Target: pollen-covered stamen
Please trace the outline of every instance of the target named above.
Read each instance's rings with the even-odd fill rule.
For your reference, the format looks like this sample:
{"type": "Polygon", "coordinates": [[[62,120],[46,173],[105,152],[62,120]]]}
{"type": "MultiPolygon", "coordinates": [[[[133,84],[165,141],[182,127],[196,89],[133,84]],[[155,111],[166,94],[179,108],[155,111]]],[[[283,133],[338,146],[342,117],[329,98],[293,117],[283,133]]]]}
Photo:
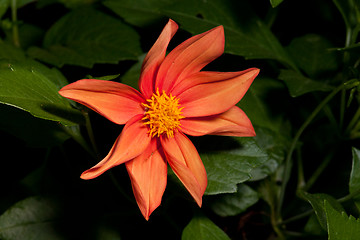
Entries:
{"type": "Polygon", "coordinates": [[[148,103],[142,103],[145,111],[143,119],[145,124],[149,126],[149,133],[152,137],[157,136],[158,138],[161,134],[166,133],[168,137],[174,137],[174,131],[177,131],[180,127],[180,119],[184,118],[181,111],[184,107],[180,107],[179,100],[170,94],[169,96],[163,91],[161,95],[157,89],[150,99],[146,99],[148,103]]]}

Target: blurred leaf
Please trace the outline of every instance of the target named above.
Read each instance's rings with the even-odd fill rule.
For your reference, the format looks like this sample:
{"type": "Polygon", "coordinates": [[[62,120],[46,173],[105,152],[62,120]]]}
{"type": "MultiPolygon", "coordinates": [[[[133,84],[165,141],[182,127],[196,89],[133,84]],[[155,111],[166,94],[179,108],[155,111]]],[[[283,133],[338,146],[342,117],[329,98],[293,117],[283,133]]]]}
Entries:
{"type": "Polygon", "coordinates": [[[333,208],[332,204],[325,200],[324,205],[325,209],[328,228],[328,234],[329,240],[358,240],[360,235],[360,220],[356,219],[352,216],[349,217],[345,212],[340,212],[333,208]]]}
{"type": "Polygon", "coordinates": [[[0,20],[2,17],[6,12],[10,4],[10,0],[0,0],[0,20]]]}
{"type": "Polygon", "coordinates": [[[0,104],[0,111],[1,115],[0,122],[0,129],[13,135],[25,141],[29,146],[38,147],[49,147],[59,145],[69,138],[69,135],[65,133],[58,123],[53,121],[49,121],[38,118],[36,118],[27,112],[11,106],[0,104]]]}
{"type": "Polygon", "coordinates": [[[88,8],[81,8],[73,11],[63,17],[51,27],[45,36],[43,45],[44,49],[33,47],[28,50],[29,55],[43,61],[60,67],[65,64],[81,66],[90,68],[96,63],[111,63],[115,64],[121,60],[137,60],[137,58],[142,52],[140,48],[139,37],[135,30],[116,19],[98,11],[88,8]]]}
{"type": "Polygon", "coordinates": [[[193,34],[198,34],[220,25],[224,25],[226,39],[225,52],[237,55],[243,56],[248,59],[275,59],[292,68],[296,69],[296,66],[271,31],[254,13],[244,1],[214,0],[203,1],[199,0],[168,1],[164,1],[162,5],[152,1],[150,5],[147,0],[138,1],[135,6],[132,1],[123,0],[119,1],[106,1],[105,5],[129,22],[139,25],[143,25],[148,20],[142,17],[134,19],[127,12],[137,13],[134,16],[149,14],[154,18],[161,19],[162,15],[170,17],[180,24],[181,28],[186,30],[193,34]]]}
{"type": "Polygon", "coordinates": [[[270,0],[270,2],[273,8],[277,7],[282,1],[283,3],[283,0],[270,0]]]}
{"type": "Polygon", "coordinates": [[[25,54],[20,48],[18,48],[11,44],[6,42],[0,41],[0,59],[5,59],[20,60],[24,60],[26,59],[25,54]]]}
{"type": "Polygon", "coordinates": [[[283,84],[279,81],[271,78],[265,78],[259,77],[256,78],[247,92],[237,105],[243,110],[250,119],[253,125],[263,127],[274,131],[275,132],[280,132],[284,127],[283,117],[278,113],[280,109],[280,114],[284,114],[281,108],[284,104],[285,100],[281,97],[284,91],[287,96],[287,91],[283,84]]]}
{"type": "Polygon", "coordinates": [[[359,24],[359,19],[357,18],[357,14],[359,14],[360,8],[360,4],[358,0],[333,0],[333,1],[337,7],[341,14],[344,20],[347,29],[350,29],[354,27],[358,24],[359,24]]]}
{"type": "Polygon", "coordinates": [[[63,4],[68,8],[75,8],[83,6],[90,5],[97,1],[98,0],[57,0],[63,4]]]}
{"type": "Polygon", "coordinates": [[[44,68],[39,68],[34,65],[29,67],[26,61],[25,63],[6,61],[0,61],[0,102],[29,112],[36,117],[42,118],[47,120],[58,121],[65,125],[72,125],[83,121],[83,118],[80,112],[72,108],[68,100],[62,97],[58,93],[59,87],[54,83],[54,79],[50,79],[48,74],[53,74],[58,77],[59,81],[62,81],[58,72],[53,72],[44,68]]]}
{"type": "Polygon", "coordinates": [[[279,79],[284,81],[289,90],[290,95],[293,97],[297,97],[303,95],[303,94],[315,91],[330,91],[334,88],[322,82],[313,80],[304,76],[297,72],[292,70],[281,70],[280,72],[279,79]]]}
{"type": "Polygon", "coordinates": [[[36,239],[37,240],[56,240],[65,239],[57,232],[55,224],[58,216],[58,210],[55,204],[49,199],[38,197],[30,197],[15,204],[0,216],[0,238],[4,240],[36,239]]]}
{"type": "Polygon", "coordinates": [[[140,77],[141,69],[143,61],[146,55],[147,54],[143,54],[139,56],[138,61],[138,62],[133,65],[121,78],[121,82],[134,88],[136,89],[140,88],[138,86],[138,82],[140,77]]]}
{"type": "Polygon", "coordinates": [[[329,195],[325,194],[314,194],[304,193],[302,196],[311,204],[315,212],[319,222],[321,226],[324,230],[327,230],[327,219],[326,210],[324,205],[324,201],[328,202],[330,204],[338,211],[343,211],[343,208],[340,203],[336,201],[336,199],[329,195]]]}
{"type": "Polygon", "coordinates": [[[223,145],[229,147],[229,149],[211,152],[207,152],[200,154],[202,160],[206,168],[208,179],[208,185],[205,194],[210,195],[225,193],[235,193],[237,190],[237,184],[244,182],[251,179],[250,172],[255,168],[266,162],[269,158],[267,154],[258,146],[253,138],[226,138],[222,137],[223,145]],[[234,142],[227,142],[225,141],[232,139],[234,142]],[[236,145],[231,149],[230,145],[236,145]]]}
{"type": "Polygon", "coordinates": [[[304,231],[308,234],[314,235],[321,236],[327,235],[327,232],[323,229],[319,223],[318,219],[317,221],[317,216],[314,214],[312,214],[306,224],[304,228],[304,231]]]}
{"type": "Polygon", "coordinates": [[[130,0],[111,0],[107,1],[104,1],[103,4],[110,9],[120,16],[124,18],[127,22],[133,25],[142,27],[147,26],[159,21],[159,19],[164,18],[163,12],[162,14],[161,11],[165,6],[170,5],[175,1],[171,0],[140,0],[136,1],[130,0]]]}
{"type": "Polygon", "coordinates": [[[233,216],[237,215],[245,211],[249,207],[255,204],[259,199],[257,192],[248,186],[244,184],[238,184],[238,188],[236,193],[227,194],[223,194],[217,195],[211,198],[210,206],[213,211],[218,215],[222,217],[233,216]]]}
{"type": "Polygon", "coordinates": [[[111,75],[96,77],[90,76],[92,75],[87,75],[86,78],[91,79],[105,80],[110,81],[108,80],[113,80],[117,79],[120,75],[121,74],[117,74],[115,75],[111,75]]]}
{"type": "Polygon", "coordinates": [[[293,58],[297,65],[311,78],[315,78],[321,75],[322,73],[336,70],[338,67],[337,57],[335,52],[329,50],[334,46],[325,38],[319,35],[313,34],[308,34],[301,37],[295,38],[293,39],[287,48],[288,52],[293,58]]]}
{"type": "Polygon", "coordinates": [[[358,209],[360,210],[360,150],[353,148],[352,151],[353,156],[352,169],[350,176],[349,189],[350,194],[357,194],[353,199],[358,209]]]}
{"type": "Polygon", "coordinates": [[[103,224],[99,224],[101,225],[97,226],[96,233],[96,238],[94,239],[101,240],[121,240],[121,239],[119,232],[115,229],[110,227],[110,226],[103,224]]]}
{"type": "Polygon", "coordinates": [[[200,240],[230,240],[230,238],[217,226],[210,220],[204,216],[195,216],[185,228],[184,228],[181,239],[184,240],[195,240],[193,239],[200,240]]]}
{"type": "Polygon", "coordinates": [[[41,28],[35,25],[29,24],[24,24],[26,23],[19,25],[19,32],[20,46],[24,49],[26,49],[31,46],[41,42],[42,39],[45,33],[45,31],[41,28]]]}

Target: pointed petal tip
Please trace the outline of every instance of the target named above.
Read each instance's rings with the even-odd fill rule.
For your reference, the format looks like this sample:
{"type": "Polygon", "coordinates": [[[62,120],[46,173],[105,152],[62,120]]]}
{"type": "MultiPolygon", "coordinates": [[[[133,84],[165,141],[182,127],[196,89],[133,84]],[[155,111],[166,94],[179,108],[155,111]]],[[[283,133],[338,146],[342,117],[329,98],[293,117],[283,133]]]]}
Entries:
{"type": "Polygon", "coordinates": [[[95,175],[91,174],[91,169],[90,169],[85,171],[81,174],[80,178],[84,180],[89,180],[94,178],[98,176],[93,176],[95,175]]]}

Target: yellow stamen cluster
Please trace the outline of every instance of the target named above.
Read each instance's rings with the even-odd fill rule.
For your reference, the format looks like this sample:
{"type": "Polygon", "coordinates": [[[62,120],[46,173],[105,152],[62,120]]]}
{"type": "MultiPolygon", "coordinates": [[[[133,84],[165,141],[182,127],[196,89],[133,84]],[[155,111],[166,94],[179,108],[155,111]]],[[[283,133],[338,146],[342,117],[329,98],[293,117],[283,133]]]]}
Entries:
{"type": "Polygon", "coordinates": [[[144,117],[141,119],[144,120],[144,124],[149,125],[149,134],[153,137],[157,136],[158,138],[161,134],[166,133],[168,137],[174,137],[174,131],[177,131],[180,127],[180,119],[184,118],[181,111],[183,107],[180,108],[179,100],[170,94],[169,97],[164,90],[160,96],[159,90],[157,90],[150,99],[146,99],[148,103],[142,103],[145,110],[144,117]]]}

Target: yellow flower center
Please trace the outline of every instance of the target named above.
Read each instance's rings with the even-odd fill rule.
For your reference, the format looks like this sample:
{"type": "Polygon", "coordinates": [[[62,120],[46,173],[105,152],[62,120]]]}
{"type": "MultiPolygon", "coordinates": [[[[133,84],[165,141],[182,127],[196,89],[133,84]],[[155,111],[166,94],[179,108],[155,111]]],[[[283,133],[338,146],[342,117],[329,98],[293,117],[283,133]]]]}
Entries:
{"type": "Polygon", "coordinates": [[[180,127],[180,119],[184,118],[181,111],[183,107],[180,108],[179,100],[170,94],[169,97],[164,90],[160,96],[158,89],[151,97],[151,98],[146,100],[148,103],[142,103],[145,110],[144,117],[141,119],[145,121],[144,124],[149,126],[149,133],[152,137],[157,136],[158,138],[161,134],[166,133],[168,137],[173,137],[175,129],[177,131],[180,127]]]}

